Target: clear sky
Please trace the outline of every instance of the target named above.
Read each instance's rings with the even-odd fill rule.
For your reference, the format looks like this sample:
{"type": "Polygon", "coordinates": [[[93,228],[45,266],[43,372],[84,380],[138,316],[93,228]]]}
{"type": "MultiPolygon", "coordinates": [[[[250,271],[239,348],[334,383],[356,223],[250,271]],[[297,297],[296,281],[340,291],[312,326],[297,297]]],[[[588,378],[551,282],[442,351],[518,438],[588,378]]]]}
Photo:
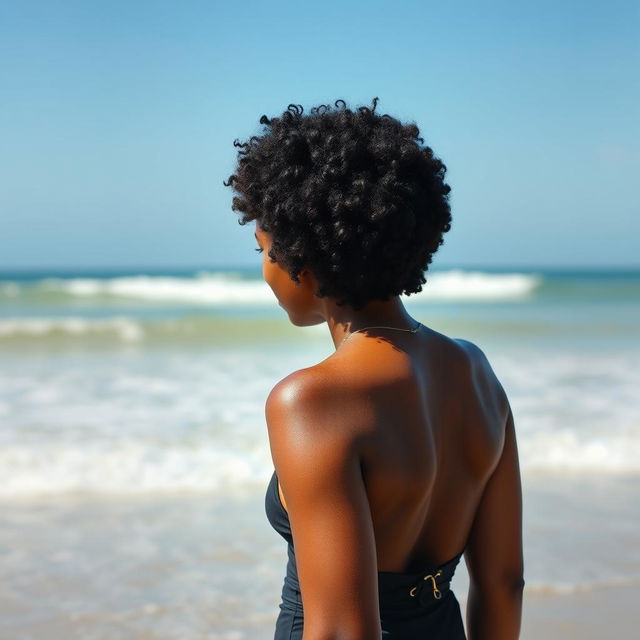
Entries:
{"type": "Polygon", "coordinates": [[[433,265],[522,266],[640,265],[640,200],[637,177],[640,166],[640,4],[635,0],[623,1],[447,2],[350,2],[154,1],[0,2],[0,268],[56,267],[232,266],[257,264],[252,224],[242,228],[230,208],[232,191],[221,184],[232,171],[237,157],[232,141],[260,132],[260,115],[277,115],[292,102],[308,107],[342,98],[355,107],[379,97],[378,111],[417,123],[425,140],[445,162],[452,191],[453,225],[433,265]]]}

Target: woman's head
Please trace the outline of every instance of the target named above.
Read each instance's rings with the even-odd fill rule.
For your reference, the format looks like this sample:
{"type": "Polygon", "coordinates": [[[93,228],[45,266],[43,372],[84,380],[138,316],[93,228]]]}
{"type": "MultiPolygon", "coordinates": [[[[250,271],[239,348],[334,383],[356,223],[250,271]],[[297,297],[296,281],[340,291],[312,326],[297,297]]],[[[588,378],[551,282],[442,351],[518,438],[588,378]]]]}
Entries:
{"type": "Polygon", "coordinates": [[[241,213],[239,224],[256,221],[256,229],[269,239],[268,257],[296,283],[302,271],[311,271],[317,288],[314,296],[333,298],[339,306],[345,304],[359,310],[372,300],[387,300],[394,296],[419,292],[426,281],[424,274],[450,226],[449,186],[444,182],[446,167],[425,144],[415,123],[403,124],[390,116],[376,113],[377,97],[370,108],[363,106],[351,111],[343,100],[336,101],[335,108],[325,105],[316,106],[305,116],[302,106],[292,105],[279,117],[262,116],[263,133],[235,146],[239,148],[237,169],[225,184],[235,190],[232,209],[241,213]]]}

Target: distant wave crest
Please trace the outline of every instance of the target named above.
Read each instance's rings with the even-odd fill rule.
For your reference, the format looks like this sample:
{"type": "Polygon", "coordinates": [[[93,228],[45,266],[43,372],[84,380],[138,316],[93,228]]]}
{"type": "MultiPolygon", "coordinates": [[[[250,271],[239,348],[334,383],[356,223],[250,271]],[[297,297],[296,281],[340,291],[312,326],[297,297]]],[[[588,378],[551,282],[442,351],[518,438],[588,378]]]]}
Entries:
{"type": "MultiPolygon", "coordinates": [[[[35,297],[103,298],[137,300],[149,303],[176,303],[213,306],[260,305],[274,305],[274,295],[262,279],[245,278],[233,273],[216,273],[200,272],[193,277],[135,275],[101,279],[97,278],[46,278],[27,286],[12,282],[0,283],[0,297],[17,298],[22,296],[35,297]]],[[[499,300],[525,297],[532,293],[543,281],[542,276],[536,274],[514,273],[495,273],[455,269],[429,273],[422,292],[410,296],[411,300],[499,300]]]]}

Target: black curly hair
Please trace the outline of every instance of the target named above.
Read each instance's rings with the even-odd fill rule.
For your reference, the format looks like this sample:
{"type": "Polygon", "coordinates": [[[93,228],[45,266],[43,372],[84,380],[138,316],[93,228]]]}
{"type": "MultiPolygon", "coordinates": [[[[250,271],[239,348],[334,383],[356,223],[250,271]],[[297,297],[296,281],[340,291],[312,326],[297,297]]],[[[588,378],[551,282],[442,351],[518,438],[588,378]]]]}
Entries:
{"type": "Polygon", "coordinates": [[[232,210],[241,213],[239,225],[255,220],[260,229],[272,235],[272,245],[268,256],[287,270],[294,281],[299,282],[298,273],[309,267],[320,284],[316,296],[334,298],[339,305],[348,304],[358,311],[370,300],[387,300],[392,296],[419,292],[426,282],[425,273],[451,224],[449,197],[450,188],[444,181],[446,167],[419,135],[420,131],[415,123],[404,124],[389,115],[376,113],[377,97],[370,108],[363,106],[351,111],[344,100],[314,107],[304,116],[302,106],[291,104],[280,117],[260,117],[265,132],[242,143],[235,139],[234,146],[239,148],[237,170],[223,185],[232,187],[238,195],[233,197],[232,210]]]}

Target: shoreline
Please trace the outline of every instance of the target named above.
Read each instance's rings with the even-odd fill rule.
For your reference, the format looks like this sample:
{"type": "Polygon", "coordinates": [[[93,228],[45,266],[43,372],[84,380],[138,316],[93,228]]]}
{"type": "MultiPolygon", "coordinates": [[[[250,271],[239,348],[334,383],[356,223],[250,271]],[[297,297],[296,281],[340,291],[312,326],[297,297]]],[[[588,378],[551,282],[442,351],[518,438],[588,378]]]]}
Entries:
{"type": "MultiPolygon", "coordinates": [[[[263,492],[232,490],[226,495],[176,493],[162,496],[68,496],[3,504],[3,526],[0,531],[0,637],[54,640],[81,638],[137,640],[270,640],[275,626],[286,561],[286,545],[268,524],[264,513],[263,492]]],[[[598,492],[597,481],[584,479],[575,483],[544,483],[542,488],[525,484],[527,538],[521,640],[600,640],[607,637],[636,637],[640,621],[636,603],[640,595],[640,557],[635,540],[637,509],[632,500],[638,481],[613,483],[608,478],[598,492]]],[[[451,584],[465,619],[468,577],[463,560],[451,584]]]]}

